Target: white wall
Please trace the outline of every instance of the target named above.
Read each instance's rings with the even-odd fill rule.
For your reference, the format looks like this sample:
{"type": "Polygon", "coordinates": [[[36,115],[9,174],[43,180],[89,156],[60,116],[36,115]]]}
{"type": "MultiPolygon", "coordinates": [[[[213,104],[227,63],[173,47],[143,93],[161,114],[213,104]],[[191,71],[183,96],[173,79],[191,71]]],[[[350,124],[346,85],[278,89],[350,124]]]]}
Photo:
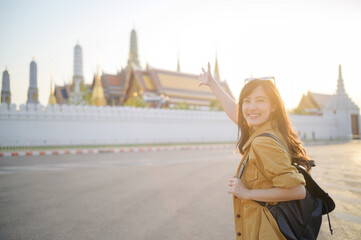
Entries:
{"type": "Polygon", "coordinates": [[[224,112],[154,109],[150,108],[106,107],[61,106],[55,105],[54,107],[48,106],[44,109],[38,104],[36,110],[31,104],[27,111],[24,105],[20,106],[20,111],[15,111],[16,106],[12,105],[10,111],[2,104],[0,111],[0,146],[35,146],[52,145],[121,144],[154,143],[208,142],[234,142],[237,136],[237,126],[230,121],[224,112]]]}
{"type": "MultiPolygon", "coordinates": [[[[38,146],[61,145],[93,145],[116,144],[160,143],[225,142],[235,142],[237,137],[237,126],[228,118],[224,112],[206,111],[178,110],[157,109],[149,108],[76,106],[59,105],[43,107],[39,105],[27,105],[21,105],[19,111],[14,104],[8,109],[6,105],[0,105],[0,146],[38,146]]],[[[334,116],[313,116],[291,115],[290,119],[296,131],[300,133],[301,140],[306,134],[307,140],[312,140],[313,134],[315,140],[341,139],[345,137],[339,135],[340,123],[334,116]]]]}
{"type": "Polygon", "coordinates": [[[338,130],[339,126],[337,120],[331,116],[330,117],[320,116],[295,115],[294,115],[290,115],[290,118],[295,131],[298,133],[300,139],[305,140],[322,140],[339,139],[343,137],[338,134],[338,130]]]}

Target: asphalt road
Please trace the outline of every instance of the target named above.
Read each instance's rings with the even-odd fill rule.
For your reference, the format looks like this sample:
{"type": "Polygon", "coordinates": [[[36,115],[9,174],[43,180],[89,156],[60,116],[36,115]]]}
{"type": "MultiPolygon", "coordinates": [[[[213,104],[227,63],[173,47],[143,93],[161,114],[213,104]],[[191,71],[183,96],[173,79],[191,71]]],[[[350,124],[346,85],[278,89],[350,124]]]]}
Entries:
{"type": "MultiPolygon", "coordinates": [[[[6,157],[0,158],[0,239],[24,239],[29,240],[56,239],[128,239],[132,240],[143,239],[151,240],[180,239],[235,239],[234,232],[232,198],[226,192],[227,178],[234,173],[240,158],[228,149],[219,150],[182,150],[166,152],[111,153],[80,155],[6,157]]],[[[306,147],[310,155],[318,165],[312,172],[315,179],[335,200],[338,208],[330,215],[334,233],[333,239],[361,239],[361,142],[344,144],[306,147]]],[[[325,216],[319,239],[330,239],[327,220],[325,216]]]]}

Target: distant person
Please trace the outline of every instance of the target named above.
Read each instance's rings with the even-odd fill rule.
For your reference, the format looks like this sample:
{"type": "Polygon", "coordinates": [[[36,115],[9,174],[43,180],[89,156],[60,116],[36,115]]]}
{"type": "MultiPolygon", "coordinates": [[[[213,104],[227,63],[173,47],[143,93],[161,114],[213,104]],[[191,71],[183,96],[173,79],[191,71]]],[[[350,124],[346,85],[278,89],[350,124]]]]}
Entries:
{"type": "Polygon", "coordinates": [[[268,209],[255,201],[261,201],[270,204],[282,201],[304,199],[306,194],[304,177],[291,164],[293,160],[298,164],[303,166],[309,171],[311,167],[311,162],[299,140],[297,134],[293,131],[281,97],[272,79],[248,79],[241,91],[238,104],[227,94],[212,76],[209,62],[207,72],[202,68],[200,76],[200,85],[208,85],[222,106],[225,112],[232,121],[237,124],[241,134],[237,142],[237,149],[243,157],[242,157],[235,177],[231,176],[228,180],[227,192],[233,195],[234,212],[236,239],[252,240],[261,239],[286,239],[280,231],[276,221],[268,209]],[[288,149],[288,152],[275,139],[265,136],[258,136],[262,133],[269,133],[278,138],[288,149]],[[249,156],[241,179],[237,178],[241,168],[241,164],[249,156]]]}

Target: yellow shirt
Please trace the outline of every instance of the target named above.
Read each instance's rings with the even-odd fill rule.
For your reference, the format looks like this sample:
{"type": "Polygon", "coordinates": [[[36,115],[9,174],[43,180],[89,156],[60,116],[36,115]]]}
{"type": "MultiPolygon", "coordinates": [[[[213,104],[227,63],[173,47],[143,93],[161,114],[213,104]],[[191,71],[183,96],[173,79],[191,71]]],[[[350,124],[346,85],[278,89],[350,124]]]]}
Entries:
{"type": "MultiPolygon", "coordinates": [[[[239,173],[241,164],[249,154],[249,159],[246,165],[241,179],[247,188],[252,189],[266,189],[275,187],[282,188],[290,188],[302,184],[306,184],[302,174],[298,173],[297,169],[291,165],[291,159],[289,153],[274,139],[265,136],[257,137],[260,134],[265,132],[275,135],[286,146],[285,142],[281,134],[273,129],[271,122],[267,122],[253,133],[242,149],[245,153],[238,168],[236,177],[239,173]]],[[[256,202],[249,200],[244,200],[233,197],[236,238],[238,240],[254,240],[259,239],[264,240],[285,239],[279,229],[276,221],[267,208],[262,206],[256,202]]]]}

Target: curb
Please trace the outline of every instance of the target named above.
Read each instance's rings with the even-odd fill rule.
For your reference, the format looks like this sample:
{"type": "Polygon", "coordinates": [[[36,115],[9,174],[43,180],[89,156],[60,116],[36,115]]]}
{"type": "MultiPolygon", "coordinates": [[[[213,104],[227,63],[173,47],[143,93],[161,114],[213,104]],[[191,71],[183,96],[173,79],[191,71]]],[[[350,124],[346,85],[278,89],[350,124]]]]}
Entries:
{"type": "Polygon", "coordinates": [[[68,155],[87,154],[110,153],[124,153],[149,152],[166,151],[189,150],[205,150],[224,149],[228,149],[233,148],[233,144],[223,144],[219,145],[204,145],[182,146],[176,146],[154,147],[140,147],[122,148],[100,149],[93,149],[59,150],[35,151],[27,151],[5,152],[0,152],[0,157],[11,157],[26,156],[59,155],[68,155]]]}

